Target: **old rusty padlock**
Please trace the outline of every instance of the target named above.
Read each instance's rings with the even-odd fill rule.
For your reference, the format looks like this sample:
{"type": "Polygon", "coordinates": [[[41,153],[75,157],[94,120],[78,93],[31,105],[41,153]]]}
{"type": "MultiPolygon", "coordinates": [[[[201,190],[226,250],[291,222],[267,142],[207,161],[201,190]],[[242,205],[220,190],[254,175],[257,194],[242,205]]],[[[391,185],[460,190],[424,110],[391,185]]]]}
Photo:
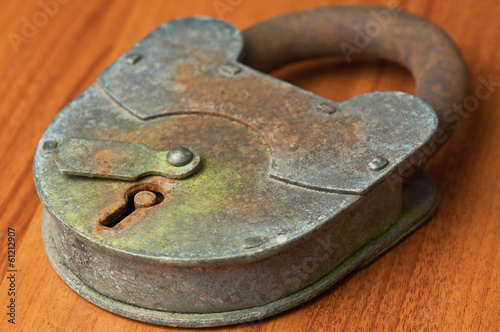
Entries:
{"type": "Polygon", "coordinates": [[[362,267],[395,244],[426,220],[436,207],[436,193],[432,182],[419,168],[443,145],[459,120],[453,106],[465,98],[468,87],[466,68],[457,47],[443,31],[424,19],[399,11],[376,7],[339,7],[300,12],[261,23],[241,33],[226,22],[204,17],[183,18],[162,25],[115,62],[88,89],[57,116],[42,137],[35,156],[34,171],[37,190],[45,208],[42,220],[45,248],[55,270],[68,285],[85,298],[103,308],[123,316],[156,324],[192,327],[225,325],[265,318],[309,300],[352,271],[362,267]],[[342,102],[332,102],[265,74],[289,63],[318,56],[339,55],[373,54],[407,66],[416,79],[416,96],[394,91],[367,93],[342,102]],[[361,45],[354,45],[359,30],[352,27],[367,27],[370,39],[361,45]]]}

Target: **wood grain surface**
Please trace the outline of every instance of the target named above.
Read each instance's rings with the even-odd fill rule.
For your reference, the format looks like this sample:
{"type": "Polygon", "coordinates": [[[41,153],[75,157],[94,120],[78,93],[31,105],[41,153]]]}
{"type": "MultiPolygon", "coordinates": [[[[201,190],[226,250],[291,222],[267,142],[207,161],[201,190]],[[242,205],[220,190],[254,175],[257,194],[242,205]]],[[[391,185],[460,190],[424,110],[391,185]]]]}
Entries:
{"type": "MultiPolygon", "coordinates": [[[[62,108],[94,82],[98,74],[135,43],[160,24],[180,16],[207,15],[224,19],[241,29],[276,15],[317,6],[356,4],[398,5],[408,11],[424,16],[445,29],[458,44],[468,64],[471,90],[462,125],[446,146],[426,167],[438,189],[440,202],[438,209],[429,222],[391,251],[366,268],[348,278],[318,298],[289,312],[255,323],[230,327],[226,330],[249,331],[338,331],[350,330],[389,331],[423,330],[446,331],[499,331],[500,321],[500,58],[500,2],[471,0],[369,1],[311,0],[307,1],[215,0],[202,1],[60,0],[59,8],[41,6],[49,0],[2,0],[0,4],[0,319],[0,330],[49,331],[148,331],[169,329],[137,322],[109,313],[86,301],[70,289],[53,270],[44,252],[40,224],[42,207],[34,187],[32,163],[37,142],[52,119],[62,108]],[[7,252],[7,227],[16,229],[16,312],[15,325],[8,323],[9,286],[7,252]]],[[[330,99],[341,100],[372,90],[399,90],[412,93],[414,81],[403,68],[383,62],[344,65],[328,59],[300,65],[277,72],[277,76],[330,99]]]]}

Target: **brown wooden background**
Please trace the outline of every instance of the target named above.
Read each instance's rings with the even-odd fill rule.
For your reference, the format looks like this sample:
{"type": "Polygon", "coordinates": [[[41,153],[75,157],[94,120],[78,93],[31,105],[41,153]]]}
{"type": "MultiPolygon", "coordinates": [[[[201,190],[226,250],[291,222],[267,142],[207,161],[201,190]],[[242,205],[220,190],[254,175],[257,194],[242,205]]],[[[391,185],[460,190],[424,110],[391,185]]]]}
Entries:
{"type": "MultiPolygon", "coordinates": [[[[0,5],[0,322],[0,327],[30,331],[137,331],[162,329],[111,314],[84,300],[65,285],[52,269],[44,252],[40,230],[41,206],[33,184],[32,159],[37,142],[51,120],[61,108],[88,87],[102,70],[159,24],[177,17],[201,14],[222,18],[242,29],[267,18],[292,11],[318,6],[366,3],[385,5],[399,4],[405,9],[430,19],[445,29],[459,45],[468,64],[471,80],[471,96],[475,97],[482,78],[500,82],[500,2],[471,0],[346,1],[334,0],[287,1],[247,0],[168,1],[164,0],[134,1],[130,0],[100,1],[67,0],[46,23],[39,15],[42,8],[37,0],[1,0],[0,5]],[[16,228],[17,262],[16,326],[7,325],[8,284],[6,277],[7,227],[16,228]],[[8,36],[23,36],[24,18],[32,22],[34,16],[40,20],[38,31],[25,31],[29,36],[16,52],[8,36]]],[[[500,185],[500,83],[491,87],[491,95],[468,112],[458,132],[426,168],[438,186],[440,205],[431,221],[390,252],[368,267],[352,276],[317,299],[292,311],[255,324],[236,326],[229,329],[241,331],[396,330],[498,331],[500,323],[500,185]]],[[[339,66],[330,61],[320,61],[280,73],[279,77],[329,98],[339,101],[370,90],[400,90],[412,93],[414,81],[404,69],[385,63],[339,66]]]]}

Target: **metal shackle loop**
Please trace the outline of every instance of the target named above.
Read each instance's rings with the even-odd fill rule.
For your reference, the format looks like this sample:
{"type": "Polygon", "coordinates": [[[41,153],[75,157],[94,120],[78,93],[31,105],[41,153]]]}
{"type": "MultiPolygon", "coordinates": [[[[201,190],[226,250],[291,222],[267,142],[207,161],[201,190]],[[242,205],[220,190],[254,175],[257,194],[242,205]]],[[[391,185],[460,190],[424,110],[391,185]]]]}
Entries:
{"type": "Polygon", "coordinates": [[[368,55],[380,57],[400,64],[410,70],[416,82],[416,96],[424,100],[433,107],[439,117],[439,127],[430,143],[432,147],[421,162],[425,162],[443,146],[460,122],[458,106],[462,104],[468,93],[469,89],[466,65],[458,48],[448,35],[436,25],[418,16],[392,8],[364,6],[362,7],[328,7],[299,12],[268,20],[244,30],[245,48],[241,57],[241,62],[263,72],[270,72],[291,63],[317,57],[341,55],[355,47],[361,29],[366,30],[366,40],[358,43],[352,55],[368,55]]]}

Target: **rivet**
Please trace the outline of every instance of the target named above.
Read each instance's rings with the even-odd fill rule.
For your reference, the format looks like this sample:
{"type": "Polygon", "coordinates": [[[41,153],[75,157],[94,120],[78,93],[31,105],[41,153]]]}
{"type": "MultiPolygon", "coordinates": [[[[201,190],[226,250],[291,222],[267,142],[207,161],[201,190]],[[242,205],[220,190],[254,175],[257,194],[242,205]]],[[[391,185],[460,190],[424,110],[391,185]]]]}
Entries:
{"type": "Polygon", "coordinates": [[[134,53],[130,53],[132,54],[128,54],[125,59],[125,62],[130,65],[134,65],[142,59],[142,55],[140,54],[134,53]]]}
{"type": "Polygon", "coordinates": [[[258,237],[248,237],[243,241],[242,246],[245,249],[250,249],[258,247],[262,245],[263,243],[262,239],[258,237]]]}
{"type": "Polygon", "coordinates": [[[57,141],[53,140],[46,140],[42,145],[42,153],[46,155],[50,155],[58,146],[59,144],[57,141]]]}
{"type": "Polygon", "coordinates": [[[192,152],[187,148],[183,147],[176,147],[168,152],[167,157],[167,162],[171,165],[177,167],[185,166],[186,165],[190,162],[191,162],[194,156],[192,152]]]}
{"type": "Polygon", "coordinates": [[[241,72],[242,70],[242,68],[235,64],[229,63],[221,66],[219,69],[222,73],[227,75],[234,76],[241,72]]]}
{"type": "Polygon", "coordinates": [[[320,103],[317,107],[317,109],[327,114],[332,114],[336,112],[337,110],[335,107],[327,103],[320,103]]]}
{"type": "Polygon", "coordinates": [[[368,164],[368,168],[372,171],[379,171],[385,168],[389,163],[389,162],[386,158],[382,157],[376,157],[368,164]]]}
{"type": "Polygon", "coordinates": [[[141,191],[134,195],[134,205],[135,209],[150,207],[156,204],[156,194],[150,191],[141,191]]]}

